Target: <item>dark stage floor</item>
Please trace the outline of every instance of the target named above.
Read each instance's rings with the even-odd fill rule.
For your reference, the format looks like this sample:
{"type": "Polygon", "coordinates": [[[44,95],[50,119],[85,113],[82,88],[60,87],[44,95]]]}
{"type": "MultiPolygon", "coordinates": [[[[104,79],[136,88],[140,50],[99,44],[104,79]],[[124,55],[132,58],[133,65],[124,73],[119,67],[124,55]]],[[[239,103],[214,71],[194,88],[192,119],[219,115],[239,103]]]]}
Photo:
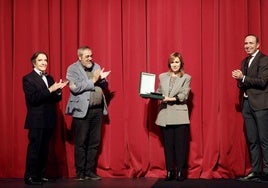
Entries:
{"type": "Polygon", "coordinates": [[[232,179],[188,179],[182,182],[170,181],[172,182],[167,182],[162,179],[152,178],[132,178],[134,179],[128,178],[104,178],[100,181],[93,181],[77,182],[72,179],[58,179],[52,182],[49,182],[42,185],[41,186],[25,185],[23,179],[0,179],[0,188],[26,188],[30,187],[59,188],[116,188],[268,188],[268,182],[257,183],[251,182],[242,182],[232,179]]]}

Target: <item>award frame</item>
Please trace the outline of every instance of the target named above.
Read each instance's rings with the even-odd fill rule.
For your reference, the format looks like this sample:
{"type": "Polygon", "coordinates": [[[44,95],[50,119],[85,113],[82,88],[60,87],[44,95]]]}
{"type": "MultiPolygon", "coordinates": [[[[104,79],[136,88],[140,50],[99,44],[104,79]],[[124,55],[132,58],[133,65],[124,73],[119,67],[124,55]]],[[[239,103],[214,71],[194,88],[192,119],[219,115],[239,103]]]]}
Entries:
{"type": "Polygon", "coordinates": [[[139,94],[142,98],[159,99],[163,99],[164,97],[163,95],[159,93],[155,93],[155,84],[156,74],[145,72],[141,72],[140,75],[140,79],[139,94]]]}

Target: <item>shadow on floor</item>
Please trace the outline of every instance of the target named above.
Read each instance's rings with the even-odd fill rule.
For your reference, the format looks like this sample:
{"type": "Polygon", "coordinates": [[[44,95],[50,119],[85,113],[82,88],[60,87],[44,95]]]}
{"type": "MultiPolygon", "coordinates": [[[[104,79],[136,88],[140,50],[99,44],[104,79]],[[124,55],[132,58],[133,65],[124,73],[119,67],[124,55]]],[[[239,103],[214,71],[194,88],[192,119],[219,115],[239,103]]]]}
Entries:
{"type": "Polygon", "coordinates": [[[268,188],[268,182],[257,183],[251,182],[243,182],[232,179],[187,179],[182,182],[172,181],[168,182],[163,179],[153,178],[104,178],[100,181],[93,181],[91,180],[82,182],[78,182],[72,179],[58,179],[44,184],[40,186],[25,185],[23,179],[0,179],[0,188],[31,188],[35,187],[50,188],[110,188],[268,188]]]}

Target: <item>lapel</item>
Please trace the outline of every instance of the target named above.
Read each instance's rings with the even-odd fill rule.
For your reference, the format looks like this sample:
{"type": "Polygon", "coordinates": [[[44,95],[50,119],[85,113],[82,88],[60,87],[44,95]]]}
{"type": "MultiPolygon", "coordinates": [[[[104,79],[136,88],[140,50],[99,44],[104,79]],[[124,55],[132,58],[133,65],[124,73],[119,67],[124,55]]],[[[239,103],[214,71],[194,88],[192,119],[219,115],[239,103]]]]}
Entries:
{"type": "Polygon", "coordinates": [[[81,76],[82,74],[85,80],[89,78],[88,77],[86,71],[85,71],[83,66],[82,66],[81,62],[78,61],[77,64],[79,70],[81,74],[81,76]]]}
{"type": "Polygon", "coordinates": [[[48,84],[49,87],[54,84],[55,81],[54,80],[51,76],[48,75],[46,76],[48,84]]]}
{"type": "Polygon", "coordinates": [[[47,88],[47,87],[44,81],[40,75],[36,72],[33,70],[32,73],[32,77],[35,82],[39,85],[45,88],[47,88]]]}
{"type": "Polygon", "coordinates": [[[177,77],[174,85],[170,93],[170,96],[176,96],[174,95],[178,94],[179,88],[181,88],[183,86],[184,80],[185,82],[184,76],[182,77],[177,77]]]}
{"type": "Polygon", "coordinates": [[[162,87],[163,93],[166,97],[167,96],[169,92],[169,85],[170,77],[169,73],[167,73],[164,75],[162,87]]]}
{"type": "MultiPolygon", "coordinates": [[[[185,80],[184,76],[180,78],[178,76],[176,79],[174,85],[169,95],[171,97],[176,95],[181,87],[182,87],[185,80]]],[[[165,74],[165,76],[163,80],[163,84],[162,85],[164,93],[162,94],[167,95],[168,95],[169,91],[169,84],[170,80],[170,76],[167,72],[167,74],[165,74]]]]}
{"type": "Polygon", "coordinates": [[[261,55],[261,54],[262,53],[258,52],[251,63],[251,64],[248,68],[247,72],[250,73],[251,71],[255,71],[257,66],[258,66],[259,59],[261,55]]]}

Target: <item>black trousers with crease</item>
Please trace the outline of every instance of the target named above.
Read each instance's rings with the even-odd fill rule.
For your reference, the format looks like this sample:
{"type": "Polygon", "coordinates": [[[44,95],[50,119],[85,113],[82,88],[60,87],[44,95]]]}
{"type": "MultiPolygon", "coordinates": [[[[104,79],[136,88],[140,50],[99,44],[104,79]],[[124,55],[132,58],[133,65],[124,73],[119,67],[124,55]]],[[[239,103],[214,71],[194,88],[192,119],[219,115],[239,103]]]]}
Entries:
{"type": "Polygon", "coordinates": [[[96,167],[96,158],[98,153],[99,147],[101,140],[101,132],[103,112],[103,108],[96,108],[90,109],[89,107],[87,114],[84,118],[73,118],[73,126],[72,124],[74,131],[74,150],[75,164],[76,172],[77,176],[81,177],[86,176],[92,172],[94,172],[96,167]]]}
{"type": "Polygon", "coordinates": [[[174,170],[175,167],[179,170],[186,169],[187,167],[187,163],[189,139],[189,127],[188,123],[183,125],[167,125],[166,127],[162,127],[163,142],[166,165],[166,170],[169,171],[174,170]]]}

